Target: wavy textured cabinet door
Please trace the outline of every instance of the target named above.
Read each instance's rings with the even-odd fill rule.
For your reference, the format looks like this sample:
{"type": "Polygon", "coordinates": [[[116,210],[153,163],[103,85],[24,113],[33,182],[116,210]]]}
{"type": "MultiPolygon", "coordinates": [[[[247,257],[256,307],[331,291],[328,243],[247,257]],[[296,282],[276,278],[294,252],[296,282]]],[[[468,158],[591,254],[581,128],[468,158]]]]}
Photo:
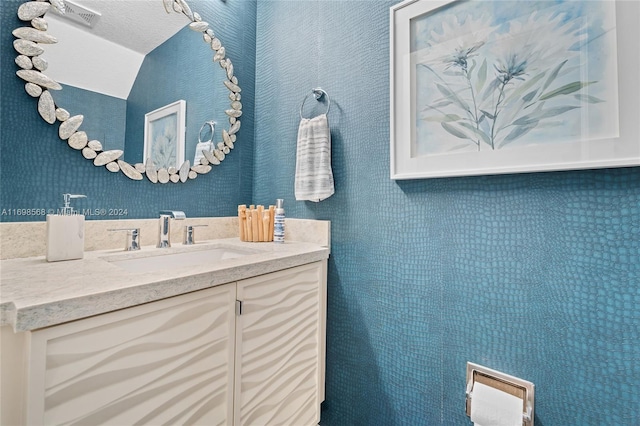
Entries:
{"type": "Polygon", "coordinates": [[[34,332],[31,338],[29,389],[28,424],[66,425],[79,424],[131,425],[136,424],[200,424],[209,426],[231,424],[232,416],[235,297],[235,284],[229,284],[34,332]]]}
{"type": "Polygon", "coordinates": [[[324,330],[326,262],[319,262],[238,282],[237,287],[237,298],[242,301],[242,311],[236,321],[236,363],[235,412],[234,423],[238,426],[292,425],[301,426],[317,424],[324,391],[324,330]]]}

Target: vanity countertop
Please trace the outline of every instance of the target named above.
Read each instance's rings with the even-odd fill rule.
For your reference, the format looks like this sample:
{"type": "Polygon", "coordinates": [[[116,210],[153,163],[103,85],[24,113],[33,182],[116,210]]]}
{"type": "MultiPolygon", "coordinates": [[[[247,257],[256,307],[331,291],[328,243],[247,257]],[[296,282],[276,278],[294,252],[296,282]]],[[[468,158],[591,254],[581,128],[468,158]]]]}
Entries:
{"type": "Polygon", "coordinates": [[[158,249],[152,246],[133,252],[118,250],[108,250],[85,252],[84,259],[48,263],[43,256],[4,260],[0,264],[0,325],[11,325],[16,332],[33,330],[183,294],[325,259],[329,257],[329,248],[317,244],[287,241],[283,244],[242,242],[237,238],[207,241],[191,246],[176,245],[167,249],[158,249]],[[184,265],[145,272],[132,272],[118,265],[114,261],[206,250],[217,247],[256,252],[247,256],[191,265],[184,265]]]}

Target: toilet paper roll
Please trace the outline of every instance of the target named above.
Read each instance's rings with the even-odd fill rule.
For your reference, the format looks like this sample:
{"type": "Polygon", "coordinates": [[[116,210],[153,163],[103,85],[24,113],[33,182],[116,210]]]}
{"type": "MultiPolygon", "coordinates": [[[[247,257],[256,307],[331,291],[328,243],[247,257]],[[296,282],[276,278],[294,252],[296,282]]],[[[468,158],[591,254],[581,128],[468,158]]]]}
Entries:
{"type": "Polygon", "coordinates": [[[517,397],[489,386],[476,382],[473,387],[471,403],[471,410],[470,417],[472,422],[477,426],[522,426],[523,422],[523,400],[517,397]]]}

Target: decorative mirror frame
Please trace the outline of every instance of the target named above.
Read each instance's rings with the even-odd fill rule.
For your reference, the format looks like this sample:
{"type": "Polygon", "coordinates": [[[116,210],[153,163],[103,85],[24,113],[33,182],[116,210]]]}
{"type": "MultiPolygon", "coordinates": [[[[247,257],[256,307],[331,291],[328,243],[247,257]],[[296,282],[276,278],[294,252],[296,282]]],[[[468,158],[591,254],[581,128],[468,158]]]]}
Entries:
{"type": "Polygon", "coordinates": [[[229,119],[229,128],[222,131],[222,141],[217,143],[212,151],[202,151],[204,157],[200,159],[200,164],[191,165],[188,159],[178,168],[156,168],[152,161],[132,165],[120,159],[125,152],[121,150],[103,150],[101,141],[90,140],[86,133],[79,129],[85,116],[81,115],[70,116],[68,111],[55,105],[50,90],[62,90],[61,85],[43,73],[47,68],[47,61],[40,56],[46,51],[41,45],[57,43],[57,39],[47,33],[48,25],[43,16],[52,7],[64,15],[65,9],[64,0],[39,0],[25,2],[18,7],[18,18],[23,21],[28,21],[32,25],[17,28],[12,32],[16,39],[13,43],[14,49],[20,54],[14,59],[20,69],[15,73],[22,79],[26,81],[25,90],[31,96],[38,99],[38,111],[43,120],[52,125],[59,120],[59,138],[68,142],[69,147],[81,152],[85,159],[92,161],[95,166],[104,166],[108,170],[115,173],[120,171],[132,180],[143,180],[144,174],[151,183],[184,182],[211,171],[213,166],[220,164],[234,147],[241,122],[239,118],[242,114],[241,91],[231,60],[226,57],[225,48],[209,26],[198,13],[193,12],[185,0],[162,0],[166,12],[182,13],[191,21],[188,25],[191,30],[202,33],[203,41],[209,45],[214,52],[213,61],[218,63],[226,73],[226,79],[222,82],[229,92],[230,106],[225,112],[229,119]]]}

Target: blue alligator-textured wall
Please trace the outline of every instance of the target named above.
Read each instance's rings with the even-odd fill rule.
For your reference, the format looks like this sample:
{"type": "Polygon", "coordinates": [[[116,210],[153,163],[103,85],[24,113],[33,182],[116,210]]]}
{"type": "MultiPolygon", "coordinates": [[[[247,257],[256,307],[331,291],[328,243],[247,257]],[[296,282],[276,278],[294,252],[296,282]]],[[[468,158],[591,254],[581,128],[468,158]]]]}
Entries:
{"type": "Polygon", "coordinates": [[[533,381],[536,386],[536,425],[629,425],[637,423],[640,391],[640,168],[543,173],[394,182],[389,179],[389,9],[396,1],[270,1],[258,3],[254,203],[273,203],[274,198],[284,198],[287,216],[332,220],[332,240],[328,294],[327,384],[321,423],[327,425],[470,425],[464,411],[466,361],[471,361],[533,381]],[[293,191],[298,110],[305,94],[318,85],[330,94],[335,195],[321,203],[295,202],[293,191]]]}
{"type": "Polygon", "coordinates": [[[127,106],[126,100],[87,90],[77,88],[73,86],[63,85],[63,89],[59,91],[52,91],[55,104],[63,108],[82,105],[83,122],[82,129],[94,139],[100,140],[104,150],[125,149],[125,127],[127,106]]]}
{"type": "MultiPolygon", "coordinates": [[[[243,89],[244,117],[240,144],[219,170],[181,186],[150,185],[98,170],[58,139],[56,130],[42,121],[16,74],[10,29],[21,24],[14,15],[21,0],[4,0],[0,5],[1,77],[0,209],[57,207],[62,192],[83,192],[91,196],[81,208],[129,208],[129,217],[153,217],[160,208],[181,206],[189,216],[233,215],[237,203],[270,203],[284,197],[287,216],[332,220],[332,241],[329,277],[327,392],[321,423],[329,425],[429,425],[470,424],[463,412],[465,362],[472,361],[531,380],[537,385],[536,425],[626,425],[637,423],[640,371],[640,168],[529,174],[396,182],[388,179],[389,149],[388,9],[395,1],[294,1],[268,0],[256,4],[245,0],[215,1],[224,11],[209,18],[218,32],[230,34],[224,41],[234,61],[243,89]],[[306,92],[320,84],[332,98],[330,116],[336,195],[321,203],[294,202],[293,185],[298,109],[306,92]],[[255,129],[252,102],[255,87],[256,106],[255,129]]],[[[2,221],[44,220],[3,214],[2,221]]]]}
{"type": "MultiPolygon", "coordinates": [[[[16,27],[29,24],[20,21],[16,15],[21,0],[3,0],[0,5],[1,18],[0,45],[1,50],[0,77],[1,96],[0,177],[0,221],[43,221],[44,215],[20,215],[21,209],[32,209],[36,212],[61,206],[62,194],[68,192],[86,194],[88,198],[75,203],[79,209],[104,210],[106,214],[88,216],[87,219],[122,219],[155,217],[160,209],[183,209],[188,217],[236,215],[237,204],[249,203],[252,195],[255,62],[255,37],[256,3],[252,1],[193,0],[188,3],[207,20],[227,49],[228,55],[232,60],[243,91],[243,110],[242,125],[235,148],[225,161],[208,174],[182,184],[154,184],[130,180],[121,173],[110,173],[105,169],[96,167],[58,138],[57,127],[45,123],[37,113],[37,102],[24,92],[24,82],[15,75],[17,68],[14,59],[17,54],[12,46],[14,38],[11,32],[16,27]],[[121,213],[124,209],[127,213],[110,216],[109,212],[121,213]]],[[[187,62],[182,64],[184,72],[191,76],[191,87],[202,87],[204,94],[211,78],[197,72],[187,62]],[[199,76],[207,81],[198,81],[199,76]]],[[[220,68],[211,61],[213,52],[194,33],[195,43],[200,44],[211,67],[220,68]]],[[[68,108],[72,115],[85,113],[81,105],[75,110],[68,108]]],[[[196,123],[197,131],[202,123],[196,123]]]]}
{"type": "MultiPolygon", "coordinates": [[[[222,128],[229,129],[228,117],[224,111],[230,108],[229,91],[222,83],[226,77],[224,69],[211,61],[215,52],[202,39],[201,35],[185,27],[171,38],[148,54],[144,60],[128,99],[127,120],[127,161],[132,162],[142,162],[145,114],[181,99],[186,101],[186,118],[185,159],[193,163],[201,127],[207,121],[213,120],[216,124],[214,142],[222,142],[222,128]],[[158,85],[163,87],[162,91],[155,90],[158,85]]],[[[208,16],[216,16],[216,2],[202,5],[199,13],[208,16]]],[[[206,125],[201,134],[203,143],[210,138],[210,129],[206,125]]],[[[250,115],[241,116],[243,127],[250,115]]],[[[235,67],[235,56],[230,48],[230,54],[235,67]]],[[[245,86],[244,82],[240,81],[241,88],[245,86]]],[[[253,85],[255,81],[250,81],[249,88],[253,85]]],[[[246,93],[243,88],[241,95],[246,93]]]]}

